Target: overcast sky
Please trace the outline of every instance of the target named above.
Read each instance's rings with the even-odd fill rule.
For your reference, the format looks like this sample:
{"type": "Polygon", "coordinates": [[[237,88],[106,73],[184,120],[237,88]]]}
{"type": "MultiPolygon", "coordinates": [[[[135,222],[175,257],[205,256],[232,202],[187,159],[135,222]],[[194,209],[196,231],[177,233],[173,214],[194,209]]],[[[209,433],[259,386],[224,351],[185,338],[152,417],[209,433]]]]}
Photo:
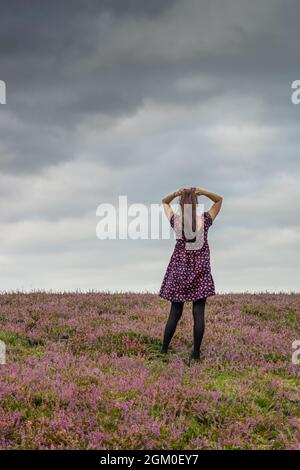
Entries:
{"type": "MultiPolygon", "coordinates": [[[[2,1],[0,16],[0,79],[7,83],[6,105],[0,105],[0,290],[68,290],[158,291],[174,245],[174,240],[99,240],[96,236],[97,217],[96,210],[100,203],[118,204],[118,195],[127,195],[128,203],[159,204],[162,197],[184,186],[197,186],[221,194],[224,198],[222,210],[209,231],[212,270],[217,292],[242,291],[298,291],[300,272],[300,234],[299,230],[300,192],[299,175],[300,107],[291,103],[291,83],[300,78],[299,61],[300,40],[299,31],[300,4],[295,0],[224,0],[78,1],[2,1]]],[[[212,202],[203,197],[206,210],[212,202]]]]}

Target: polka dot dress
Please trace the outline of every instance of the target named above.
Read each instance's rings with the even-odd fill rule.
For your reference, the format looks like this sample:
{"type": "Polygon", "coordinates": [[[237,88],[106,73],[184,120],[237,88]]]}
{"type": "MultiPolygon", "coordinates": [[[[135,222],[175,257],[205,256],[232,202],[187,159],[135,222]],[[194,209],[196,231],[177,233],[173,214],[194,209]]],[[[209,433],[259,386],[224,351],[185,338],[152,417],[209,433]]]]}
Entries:
{"type": "Polygon", "coordinates": [[[180,237],[181,229],[181,224],[178,220],[178,215],[173,214],[170,220],[171,227],[174,229],[176,236],[176,242],[174,250],[170,260],[159,292],[159,296],[168,300],[178,302],[191,301],[210,296],[215,295],[215,287],[213,278],[211,273],[210,258],[210,251],[207,236],[209,227],[212,225],[212,219],[208,211],[201,214],[202,225],[201,230],[201,237],[197,236],[198,249],[190,249],[187,247],[192,247],[193,243],[188,243],[184,237],[180,237]]]}

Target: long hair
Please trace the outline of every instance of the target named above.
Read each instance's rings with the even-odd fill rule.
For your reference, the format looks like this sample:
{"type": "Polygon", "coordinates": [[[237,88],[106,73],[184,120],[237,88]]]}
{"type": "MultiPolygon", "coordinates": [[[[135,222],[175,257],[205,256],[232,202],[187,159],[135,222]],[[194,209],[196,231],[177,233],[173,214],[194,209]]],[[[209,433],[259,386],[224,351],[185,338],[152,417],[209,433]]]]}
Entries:
{"type": "Polygon", "coordinates": [[[182,237],[188,241],[193,242],[196,240],[196,236],[189,240],[185,235],[186,234],[196,233],[197,220],[196,217],[197,212],[196,211],[198,201],[198,197],[195,193],[195,188],[185,188],[180,198],[179,202],[181,210],[182,218],[182,237]]]}

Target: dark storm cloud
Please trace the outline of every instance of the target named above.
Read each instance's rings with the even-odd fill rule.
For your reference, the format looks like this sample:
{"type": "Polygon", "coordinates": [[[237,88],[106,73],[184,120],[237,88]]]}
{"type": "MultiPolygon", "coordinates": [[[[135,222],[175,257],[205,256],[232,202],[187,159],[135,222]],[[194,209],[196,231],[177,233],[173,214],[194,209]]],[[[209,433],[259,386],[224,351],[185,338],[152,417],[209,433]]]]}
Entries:
{"type": "MultiPolygon", "coordinates": [[[[166,12],[174,4],[174,0],[149,2],[129,1],[81,1],[44,3],[33,1],[28,5],[21,1],[1,2],[0,31],[0,63],[1,77],[7,82],[8,96],[5,112],[14,115],[17,121],[12,131],[8,130],[5,121],[1,127],[0,134],[4,149],[0,168],[4,171],[27,171],[31,172],[70,158],[70,153],[75,156],[73,149],[68,148],[73,137],[72,132],[76,123],[88,115],[95,113],[117,116],[132,112],[142,103],[146,80],[142,80],[145,85],[139,88],[134,77],[139,74],[138,67],[132,66],[112,57],[112,64],[107,63],[101,64],[101,43],[98,38],[102,28],[104,36],[115,33],[109,30],[109,22],[115,18],[119,21],[126,21],[126,17],[155,19],[166,12]],[[66,129],[66,134],[60,130],[61,125],[66,129]],[[89,66],[89,61],[95,61],[95,65],[89,66]],[[18,122],[27,123],[23,128],[18,122]],[[75,70],[71,69],[75,63],[75,70]]],[[[109,42],[103,45],[109,58],[109,42]]]]}
{"type": "MultiPolygon", "coordinates": [[[[243,7],[238,2],[189,2],[175,15],[171,16],[179,2],[57,2],[51,3],[31,2],[29,6],[21,2],[2,2],[0,37],[0,69],[8,86],[8,103],[2,111],[3,116],[0,131],[2,145],[1,170],[11,172],[38,172],[46,166],[77,158],[78,134],[77,124],[94,115],[110,117],[112,123],[123,116],[130,116],[143,106],[145,99],[151,98],[162,104],[171,105],[175,103],[186,108],[197,103],[216,108],[210,122],[227,109],[218,108],[218,97],[251,95],[264,103],[263,109],[256,117],[257,122],[288,123],[296,115],[297,109],[290,105],[290,81],[297,76],[297,63],[295,59],[299,46],[296,13],[299,8],[296,2],[291,2],[291,8],[284,8],[283,2],[272,2],[272,18],[268,8],[269,2],[254,2],[243,7]],[[201,76],[208,84],[215,80],[215,85],[202,89],[178,89],[177,81],[201,76]],[[185,19],[184,15],[191,7],[196,12],[185,19]],[[155,30],[160,18],[164,18],[162,26],[155,30]],[[177,21],[182,29],[175,28],[177,21]],[[140,20],[132,23],[132,19],[140,20]]],[[[110,165],[143,163],[131,152],[101,154],[101,160],[110,165]]],[[[210,125],[209,118],[203,114],[202,125],[210,125]]],[[[244,109],[244,117],[248,115],[248,109],[244,109]]]]}
{"type": "MultiPolygon", "coordinates": [[[[72,143],[76,138],[77,124],[92,115],[108,116],[113,120],[133,114],[143,106],[145,99],[150,98],[167,105],[176,103],[188,106],[198,102],[208,105],[210,100],[228,93],[253,94],[266,103],[276,100],[276,105],[272,106],[272,121],[289,120],[290,113],[289,88],[290,80],[297,76],[298,68],[296,59],[299,43],[296,18],[299,5],[293,1],[289,9],[281,2],[253,2],[243,7],[237,2],[191,2],[159,1],[151,2],[129,1],[88,1],[54,2],[1,2],[0,33],[0,69],[9,89],[5,111],[15,117],[17,121],[12,131],[8,130],[4,120],[0,133],[4,154],[1,160],[1,170],[10,172],[39,171],[45,166],[77,157],[72,143]],[[222,77],[213,89],[181,91],[176,87],[177,79],[200,76],[208,82],[212,79],[222,77]],[[177,16],[172,14],[177,4],[182,5],[177,16]],[[196,12],[185,19],[191,7],[196,12]],[[272,18],[267,7],[272,4],[272,18]],[[158,28],[159,20],[163,19],[162,26],[158,28]],[[175,27],[182,22],[182,29],[175,27]]],[[[125,159],[125,155],[107,160],[107,164],[119,164],[125,159]]],[[[269,107],[265,105],[265,111],[260,117],[261,121],[271,119],[269,107]]]]}

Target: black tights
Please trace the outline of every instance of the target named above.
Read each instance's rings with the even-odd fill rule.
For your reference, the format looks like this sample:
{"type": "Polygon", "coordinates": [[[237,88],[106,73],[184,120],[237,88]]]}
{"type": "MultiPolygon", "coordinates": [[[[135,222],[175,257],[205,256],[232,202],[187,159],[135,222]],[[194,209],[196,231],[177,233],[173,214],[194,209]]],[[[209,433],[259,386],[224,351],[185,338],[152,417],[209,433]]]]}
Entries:
{"type": "MultiPolygon", "coordinates": [[[[193,329],[194,345],[193,357],[199,357],[200,353],[200,348],[204,332],[205,327],[205,323],[204,312],[205,308],[206,298],[201,298],[193,302],[193,313],[194,325],[193,329]]],[[[169,344],[175,332],[178,322],[182,315],[183,310],[184,302],[172,302],[169,316],[165,328],[163,341],[162,352],[167,352],[169,344]]]]}

